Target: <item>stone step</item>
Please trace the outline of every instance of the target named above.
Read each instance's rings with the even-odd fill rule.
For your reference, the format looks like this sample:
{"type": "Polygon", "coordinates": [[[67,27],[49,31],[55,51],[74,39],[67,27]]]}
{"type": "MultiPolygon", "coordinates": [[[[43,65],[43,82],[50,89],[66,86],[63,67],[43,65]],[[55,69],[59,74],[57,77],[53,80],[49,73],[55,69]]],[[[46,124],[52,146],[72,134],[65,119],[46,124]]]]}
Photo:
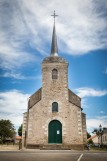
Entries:
{"type": "Polygon", "coordinates": [[[27,144],[26,148],[29,149],[33,149],[48,150],[84,150],[84,145],[82,144],[78,145],[80,144],[73,144],[69,145],[63,144],[44,144],[46,145],[40,144],[27,144]]]}
{"type": "Polygon", "coordinates": [[[44,145],[43,147],[42,145],[40,149],[43,150],[69,150],[71,149],[67,146],[61,145],[44,145]]]}

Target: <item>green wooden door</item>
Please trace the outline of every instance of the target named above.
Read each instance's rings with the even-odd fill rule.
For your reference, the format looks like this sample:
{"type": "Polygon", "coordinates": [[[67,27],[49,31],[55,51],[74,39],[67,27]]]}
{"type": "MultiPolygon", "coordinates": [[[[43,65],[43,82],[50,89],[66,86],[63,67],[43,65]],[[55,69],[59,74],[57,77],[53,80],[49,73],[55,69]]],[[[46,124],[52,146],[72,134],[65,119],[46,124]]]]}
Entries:
{"type": "Polygon", "coordinates": [[[54,120],[50,122],[48,128],[48,142],[51,143],[62,143],[62,125],[59,121],[55,120],[54,120]]]}

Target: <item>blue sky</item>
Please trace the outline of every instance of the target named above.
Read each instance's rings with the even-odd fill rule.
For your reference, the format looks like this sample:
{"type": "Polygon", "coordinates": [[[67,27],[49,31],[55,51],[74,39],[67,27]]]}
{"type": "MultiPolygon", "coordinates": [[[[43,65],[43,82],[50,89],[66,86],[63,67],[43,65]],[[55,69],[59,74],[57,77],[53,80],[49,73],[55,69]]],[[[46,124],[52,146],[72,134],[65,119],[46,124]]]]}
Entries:
{"type": "Polygon", "coordinates": [[[83,0],[81,4],[81,0],[70,0],[66,1],[56,0],[52,1],[46,0],[42,1],[38,0],[0,0],[0,70],[0,119],[10,119],[17,129],[22,122],[23,117],[22,113],[26,111],[27,107],[27,103],[29,96],[42,86],[41,77],[41,65],[43,58],[50,55],[51,41],[53,25],[53,18],[49,15],[53,14],[54,8],[58,16],[56,22],[56,26],[58,41],[59,56],[64,57],[69,63],[69,73],[68,78],[69,84],[69,88],[78,95],[82,98],[82,107],[87,116],[87,127],[88,131],[92,132],[92,130],[102,124],[103,127],[107,127],[107,11],[107,0],[83,0]]]}

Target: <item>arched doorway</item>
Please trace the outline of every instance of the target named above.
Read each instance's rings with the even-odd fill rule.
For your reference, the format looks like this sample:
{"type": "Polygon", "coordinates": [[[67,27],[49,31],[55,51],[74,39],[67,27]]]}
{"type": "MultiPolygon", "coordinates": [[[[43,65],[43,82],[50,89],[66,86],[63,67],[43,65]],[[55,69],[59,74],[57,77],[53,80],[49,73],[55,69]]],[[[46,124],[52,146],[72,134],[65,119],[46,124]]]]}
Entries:
{"type": "Polygon", "coordinates": [[[58,144],[56,143],[61,144],[62,142],[62,125],[58,120],[54,120],[50,122],[48,126],[48,143],[55,143],[58,144]]]}

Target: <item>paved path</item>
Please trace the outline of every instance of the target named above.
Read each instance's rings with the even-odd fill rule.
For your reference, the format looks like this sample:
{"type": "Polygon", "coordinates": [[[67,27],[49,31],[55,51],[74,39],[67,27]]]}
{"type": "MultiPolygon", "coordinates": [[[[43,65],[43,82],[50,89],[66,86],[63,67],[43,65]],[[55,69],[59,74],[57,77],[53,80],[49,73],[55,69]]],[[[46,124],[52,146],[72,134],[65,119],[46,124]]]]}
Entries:
{"type": "Polygon", "coordinates": [[[88,152],[82,151],[83,152],[78,151],[80,152],[74,151],[44,151],[37,150],[33,151],[0,151],[0,161],[107,161],[107,152],[88,152]]]}

